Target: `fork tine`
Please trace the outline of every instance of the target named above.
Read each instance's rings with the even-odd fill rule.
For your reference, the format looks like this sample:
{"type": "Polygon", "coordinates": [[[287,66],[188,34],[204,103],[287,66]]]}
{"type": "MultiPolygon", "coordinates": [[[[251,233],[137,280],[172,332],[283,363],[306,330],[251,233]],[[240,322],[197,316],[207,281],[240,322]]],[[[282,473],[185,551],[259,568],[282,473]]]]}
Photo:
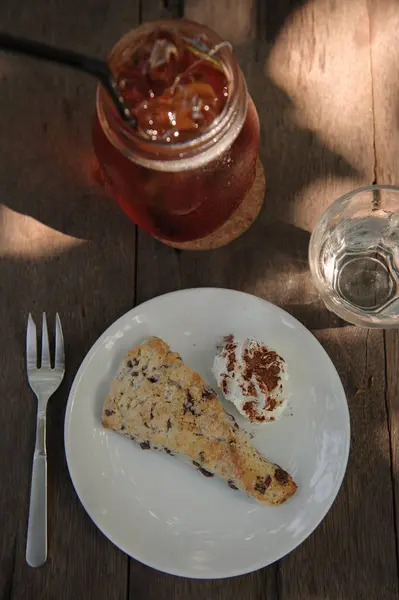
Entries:
{"type": "Polygon", "coordinates": [[[55,342],[55,368],[64,368],[65,363],[64,346],[63,334],[60,317],[58,313],[56,313],[56,319],[55,342]]]}
{"type": "Polygon", "coordinates": [[[26,351],[27,369],[37,368],[37,347],[36,326],[31,314],[29,312],[27,327],[26,347],[26,351]]]}
{"type": "Polygon", "coordinates": [[[42,348],[41,363],[41,367],[45,367],[50,368],[50,356],[49,345],[48,332],[47,325],[46,314],[47,313],[43,312],[42,325],[42,348]]]}

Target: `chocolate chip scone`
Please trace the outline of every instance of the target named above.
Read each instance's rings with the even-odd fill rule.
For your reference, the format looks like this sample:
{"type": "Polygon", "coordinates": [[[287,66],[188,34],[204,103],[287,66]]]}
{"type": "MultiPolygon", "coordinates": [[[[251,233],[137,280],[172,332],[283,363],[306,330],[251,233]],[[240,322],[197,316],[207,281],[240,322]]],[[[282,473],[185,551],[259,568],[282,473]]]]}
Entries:
{"type": "Polygon", "coordinates": [[[117,431],[138,443],[143,450],[150,449],[163,451],[188,461],[207,477],[217,475],[225,480],[231,488],[238,489],[265,504],[280,504],[295,493],[297,487],[288,473],[275,464],[271,463],[254,448],[247,435],[223,409],[214,390],[208,387],[200,376],[183,363],[179,354],[172,352],[167,344],[159,338],[153,337],[143,344],[131,349],[122,361],[104,404],[102,422],[104,427],[117,431]]]}

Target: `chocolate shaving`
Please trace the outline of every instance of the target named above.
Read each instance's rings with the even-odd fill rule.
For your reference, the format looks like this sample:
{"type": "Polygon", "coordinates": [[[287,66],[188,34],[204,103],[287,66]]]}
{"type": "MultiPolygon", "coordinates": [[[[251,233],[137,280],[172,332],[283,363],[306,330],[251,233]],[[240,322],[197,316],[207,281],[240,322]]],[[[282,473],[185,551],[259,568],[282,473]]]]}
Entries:
{"type": "Polygon", "coordinates": [[[245,348],[243,355],[243,359],[245,364],[245,369],[244,378],[248,381],[254,377],[263,393],[274,390],[279,385],[280,379],[280,373],[282,358],[274,351],[270,350],[265,346],[259,345],[254,349],[245,348]]]}
{"type": "Polygon", "coordinates": [[[265,410],[273,411],[275,408],[277,404],[276,398],[268,397],[265,402],[265,410]]]}
{"type": "Polygon", "coordinates": [[[247,401],[242,407],[248,418],[251,422],[255,421],[259,422],[263,422],[267,419],[262,415],[259,415],[257,411],[255,402],[253,401],[247,401]]]}

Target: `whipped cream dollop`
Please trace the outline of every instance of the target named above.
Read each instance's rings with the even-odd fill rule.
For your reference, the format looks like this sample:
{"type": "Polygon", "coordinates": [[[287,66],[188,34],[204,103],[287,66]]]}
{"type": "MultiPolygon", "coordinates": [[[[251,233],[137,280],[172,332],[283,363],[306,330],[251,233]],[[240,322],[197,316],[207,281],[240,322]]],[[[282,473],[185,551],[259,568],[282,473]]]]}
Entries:
{"type": "Polygon", "coordinates": [[[252,423],[261,423],[278,419],[284,411],[286,404],[282,382],[288,378],[284,359],[276,352],[254,338],[248,338],[243,341],[236,339],[231,335],[225,337],[214,360],[212,371],[225,398],[233,403],[239,412],[252,423]]]}

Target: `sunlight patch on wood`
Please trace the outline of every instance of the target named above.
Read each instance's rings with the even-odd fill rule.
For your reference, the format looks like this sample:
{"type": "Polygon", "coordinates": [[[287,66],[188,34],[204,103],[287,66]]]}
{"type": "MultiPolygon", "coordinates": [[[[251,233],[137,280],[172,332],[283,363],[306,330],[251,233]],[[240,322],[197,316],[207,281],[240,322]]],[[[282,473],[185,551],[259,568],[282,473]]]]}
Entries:
{"type": "Polygon", "coordinates": [[[87,241],[66,235],[47,226],[33,218],[16,212],[6,207],[0,206],[0,257],[13,257],[29,259],[35,259],[57,255],[65,251],[85,243],[87,241]]]}
{"type": "Polygon", "coordinates": [[[296,123],[299,127],[312,130],[328,148],[341,156],[368,180],[372,181],[373,174],[369,167],[373,162],[373,143],[371,74],[369,40],[369,20],[365,3],[342,0],[332,3],[327,0],[312,0],[294,12],[281,30],[266,62],[265,71],[271,78],[292,100],[295,106],[296,123]]]}
{"type": "Polygon", "coordinates": [[[343,195],[355,189],[364,185],[364,183],[359,176],[357,180],[353,178],[341,177],[332,175],[317,179],[298,191],[293,206],[293,221],[296,226],[306,231],[312,232],[321,216],[330,205],[343,195]],[[302,208],[311,202],[315,210],[305,210],[302,208]]]}

